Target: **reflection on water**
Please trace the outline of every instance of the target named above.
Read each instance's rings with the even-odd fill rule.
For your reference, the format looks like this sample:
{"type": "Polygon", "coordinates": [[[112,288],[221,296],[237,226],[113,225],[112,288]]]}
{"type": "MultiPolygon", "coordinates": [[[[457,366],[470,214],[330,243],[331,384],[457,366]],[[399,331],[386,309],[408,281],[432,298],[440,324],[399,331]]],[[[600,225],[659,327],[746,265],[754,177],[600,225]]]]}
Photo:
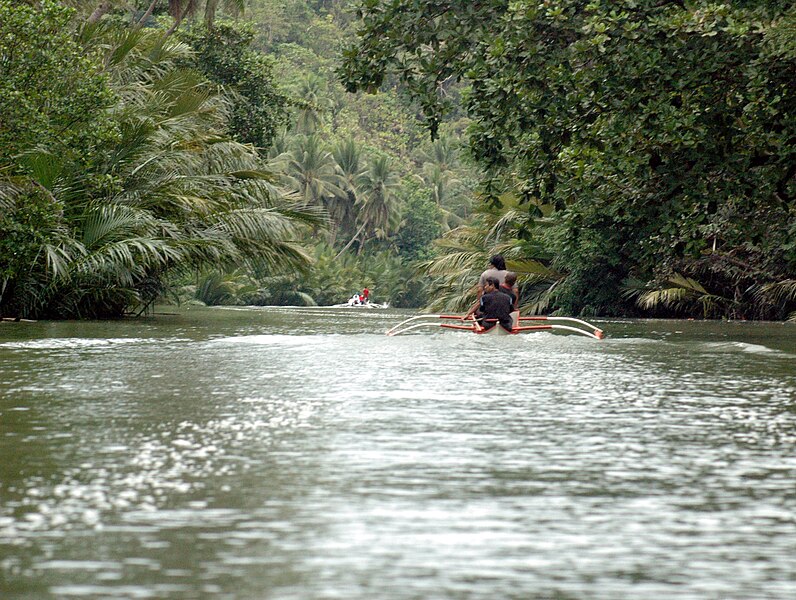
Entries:
{"type": "Polygon", "coordinates": [[[778,324],[602,321],[609,338],[603,341],[545,333],[499,338],[430,330],[389,339],[382,333],[405,315],[396,311],[273,309],[195,309],[132,322],[0,324],[0,595],[4,598],[72,597],[187,598],[777,598],[796,598],[796,383],[794,327],[778,324]]]}

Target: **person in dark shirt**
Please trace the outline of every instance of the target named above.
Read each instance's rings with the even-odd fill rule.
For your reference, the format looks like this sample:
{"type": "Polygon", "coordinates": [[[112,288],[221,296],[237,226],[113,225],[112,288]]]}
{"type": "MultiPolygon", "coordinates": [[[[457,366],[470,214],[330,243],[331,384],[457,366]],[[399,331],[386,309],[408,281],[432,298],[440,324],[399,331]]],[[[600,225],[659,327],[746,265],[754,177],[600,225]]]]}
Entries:
{"type": "Polygon", "coordinates": [[[484,286],[484,292],[480,299],[478,308],[476,312],[479,322],[483,328],[488,330],[498,324],[508,331],[512,331],[512,321],[511,314],[513,306],[512,298],[506,294],[498,290],[500,284],[498,279],[494,277],[487,277],[484,286]]]}
{"type": "Polygon", "coordinates": [[[480,299],[484,292],[486,278],[491,276],[497,278],[499,285],[503,283],[507,272],[505,261],[502,255],[497,255],[490,257],[489,266],[480,276],[477,288],[477,294],[476,299],[470,308],[466,316],[467,319],[474,314],[480,305],[480,299]]]}
{"type": "Polygon", "coordinates": [[[496,254],[490,258],[488,269],[483,272],[480,277],[478,286],[479,286],[478,298],[480,299],[480,295],[484,292],[483,288],[487,277],[494,277],[498,279],[499,284],[503,284],[507,272],[505,260],[502,255],[496,254]]]}

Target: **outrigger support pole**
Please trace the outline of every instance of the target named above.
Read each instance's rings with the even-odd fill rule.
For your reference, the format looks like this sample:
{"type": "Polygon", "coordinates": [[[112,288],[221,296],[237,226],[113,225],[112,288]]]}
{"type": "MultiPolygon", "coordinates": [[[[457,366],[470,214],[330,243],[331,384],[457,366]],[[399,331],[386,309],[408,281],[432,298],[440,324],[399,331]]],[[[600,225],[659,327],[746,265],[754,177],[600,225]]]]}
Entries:
{"type": "Polygon", "coordinates": [[[597,339],[603,339],[603,332],[597,328],[594,333],[566,325],[558,325],[552,324],[550,325],[520,326],[513,329],[511,333],[518,333],[524,331],[549,330],[565,330],[580,334],[597,339]]]}
{"type": "MultiPolygon", "coordinates": [[[[576,323],[592,329],[591,336],[597,339],[604,339],[604,332],[592,324],[580,319],[568,317],[540,316],[520,316],[518,321],[556,321],[560,322],[563,321],[571,323],[576,323]]],[[[575,328],[569,327],[567,329],[573,329],[575,328]]],[[[518,329],[523,330],[520,326],[518,329]]],[[[562,326],[557,327],[561,328],[562,326]]]]}
{"type": "MultiPolygon", "coordinates": [[[[478,332],[482,330],[482,326],[474,318],[468,319],[461,315],[430,314],[415,316],[405,320],[388,330],[385,335],[392,336],[423,327],[437,327],[478,332]],[[441,323],[426,321],[409,325],[415,321],[430,320],[456,320],[462,322],[462,324],[441,323]]],[[[520,316],[518,322],[529,321],[542,321],[567,322],[581,325],[593,331],[586,331],[573,326],[554,323],[554,324],[518,326],[513,328],[510,333],[519,333],[525,331],[548,330],[565,330],[591,337],[598,340],[604,338],[604,332],[592,324],[577,318],[563,317],[531,316],[527,317],[520,316]]]]}
{"type": "MultiPolygon", "coordinates": [[[[466,319],[462,316],[457,315],[431,314],[426,315],[418,315],[405,320],[396,325],[385,333],[389,336],[396,335],[403,332],[403,331],[398,332],[397,330],[406,325],[412,322],[423,319],[447,319],[463,321],[466,319]]],[[[423,323],[426,325],[438,326],[438,323],[423,323]]],[[[414,326],[409,328],[411,329],[415,328],[414,326]]]]}

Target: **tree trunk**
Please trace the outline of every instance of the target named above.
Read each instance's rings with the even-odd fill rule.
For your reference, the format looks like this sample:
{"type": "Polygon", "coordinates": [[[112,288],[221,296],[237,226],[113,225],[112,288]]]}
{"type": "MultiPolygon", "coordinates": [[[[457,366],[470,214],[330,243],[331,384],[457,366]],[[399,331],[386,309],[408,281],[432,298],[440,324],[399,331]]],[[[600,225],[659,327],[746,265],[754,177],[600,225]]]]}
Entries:
{"type": "Polygon", "coordinates": [[[108,0],[103,0],[96,8],[93,12],[89,17],[87,21],[89,24],[93,24],[97,22],[112,8],[112,3],[108,0]]]}
{"type": "Polygon", "coordinates": [[[152,14],[157,5],[159,4],[160,0],[152,0],[151,4],[143,16],[139,20],[135,26],[139,28],[142,27],[152,14]]]}
{"type": "Polygon", "coordinates": [[[218,0],[207,0],[205,8],[205,23],[208,29],[208,30],[212,30],[214,24],[218,0]]]}
{"type": "Polygon", "coordinates": [[[335,244],[340,226],[337,221],[332,219],[330,226],[329,235],[329,245],[333,248],[335,244]]]}
{"type": "Polygon", "coordinates": [[[366,224],[367,223],[363,223],[351,239],[346,245],[334,258],[335,260],[341,256],[356,240],[362,232],[366,224]]]}
{"type": "Polygon", "coordinates": [[[165,38],[171,36],[180,26],[185,17],[188,15],[192,7],[191,2],[188,2],[185,8],[179,15],[175,20],[174,24],[165,32],[165,38]]]}

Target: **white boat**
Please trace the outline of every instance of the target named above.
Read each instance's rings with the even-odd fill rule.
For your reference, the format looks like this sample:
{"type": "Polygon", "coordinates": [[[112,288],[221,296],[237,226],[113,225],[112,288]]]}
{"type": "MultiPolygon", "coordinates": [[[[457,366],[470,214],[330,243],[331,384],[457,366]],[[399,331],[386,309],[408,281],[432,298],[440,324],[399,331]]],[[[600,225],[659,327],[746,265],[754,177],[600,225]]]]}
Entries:
{"type": "Polygon", "coordinates": [[[389,308],[389,304],[385,303],[381,304],[377,303],[365,302],[367,303],[353,304],[341,304],[331,305],[332,308],[346,308],[369,309],[384,309],[389,308]]]}
{"type": "Polygon", "coordinates": [[[380,303],[372,303],[366,298],[362,300],[359,294],[355,294],[346,302],[348,303],[332,305],[335,308],[362,308],[381,309],[385,309],[389,307],[388,303],[378,304],[380,303]]]}
{"type": "Polygon", "coordinates": [[[518,316],[514,326],[509,331],[498,324],[486,329],[472,317],[468,318],[460,315],[420,315],[404,320],[386,332],[387,336],[394,336],[418,329],[431,327],[470,332],[478,334],[499,335],[511,335],[536,331],[553,330],[565,331],[579,334],[599,340],[604,338],[604,332],[592,324],[577,318],[565,317],[531,316],[524,317],[518,316]],[[544,324],[522,325],[530,322],[538,322],[544,324]],[[459,321],[458,325],[450,321],[459,321]]]}

